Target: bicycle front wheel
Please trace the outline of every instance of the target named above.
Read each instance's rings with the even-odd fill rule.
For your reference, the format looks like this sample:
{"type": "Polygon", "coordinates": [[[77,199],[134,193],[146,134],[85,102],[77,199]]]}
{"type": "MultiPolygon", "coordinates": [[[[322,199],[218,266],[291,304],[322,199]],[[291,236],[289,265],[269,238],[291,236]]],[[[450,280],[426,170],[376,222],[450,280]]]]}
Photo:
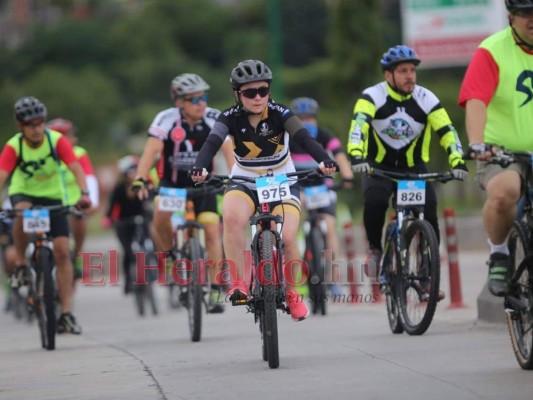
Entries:
{"type": "Polygon", "coordinates": [[[35,250],[35,263],[39,265],[39,269],[42,271],[43,281],[43,296],[42,294],[46,318],[46,328],[47,344],[46,348],[49,350],[55,350],[56,320],[55,287],[55,281],[52,271],[54,266],[53,261],[53,257],[49,249],[42,247],[35,250]]]}
{"type": "Polygon", "coordinates": [[[510,232],[508,242],[512,263],[513,273],[519,268],[516,275],[516,279],[512,285],[510,294],[506,297],[505,304],[508,311],[507,316],[508,327],[514,353],[519,364],[522,369],[529,370],[533,369],[533,265],[520,265],[525,258],[527,253],[528,245],[527,227],[522,222],[516,221],[510,232]]]}
{"type": "Polygon", "coordinates": [[[399,290],[398,294],[400,306],[400,316],[404,330],[411,335],[420,335],[426,332],[432,321],[437,306],[440,280],[440,258],[437,237],[430,223],[424,220],[414,220],[407,229],[405,240],[407,252],[399,281],[399,290]]]}
{"type": "Polygon", "coordinates": [[[207,281],[205,267],[203,260],[203,252],[198,240],[194,237],[190,237],[185,246],[185,255],[192,265],[192,274],[189,274],[187,288],[187,304],[189,327],[192,342],[197,342],[201,340],[202,317],[202,311],[204,292],[204,288],[207,281]]]}
{"type": "Polygon", "coordinates": [[[326,315],[326,295],[324,283],[325,272],[324,259],[323,259],[326,246],[326,239],[319,226],[313,227],[309,233],[308,244],[308,248],[306,252],[308,256],[309,277],[308,279],[309,293],[312,304],[312,311],[314,315],[320,311],[321,315],[326,315]]]}
{"type": "Polygon", "coordinates": [[[39,335],[42,348],[46,350],[48,341],[47,334],[47,326],[45,310],[42,300],[38,293],[42,292],[43,282],[43,275],[39,265],[34,268],[35,272],[34,279],[30,283],[28,297],[27,299],[30,312],[28,313],[35,316],[37,320],[39,331],[39,335]]]}
{"type": "Polygon", "coordinates": [[[274,236],[272,232],[265,230],[260,233],[259,244],[259,251],[260,259],[258,264],[262,270],[262,298],[261,321],[264,321],[262,328],[263,341],[266,346],[267,357],[270,368],[278,368],[279,364],[278,332],[277,323],[277,295],[278,291],[275,273],[275,263],[273,251],[274,245],[274,236]]]}
{"type": "Polygon", "coordinates": [[[400,264],[399,259],[399,253],[397,247],[396,236],[391,234],[391,230],[395,228],[392,224],[389,224],[386,230],[386,237],[388,241],[385,248],[385,252],[383,256],[383,262],[382,266],[383,270],[381,275],[385,277],[386,282],[382,283],[382,290],[385,294],[388,319],[391,331],[395,334],[403,333],[404,331],[400,318],[398,295],[398,273],[400,264]]]}

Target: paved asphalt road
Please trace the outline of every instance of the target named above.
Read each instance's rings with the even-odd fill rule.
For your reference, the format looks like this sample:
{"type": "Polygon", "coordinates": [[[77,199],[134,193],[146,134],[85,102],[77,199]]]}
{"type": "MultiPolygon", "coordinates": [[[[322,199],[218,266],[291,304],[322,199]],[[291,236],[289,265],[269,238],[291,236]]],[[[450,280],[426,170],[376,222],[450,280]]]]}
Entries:
{"type": "MultiPolygon", "coordinates": [[[[306,321],[295,323],[286,315],[279,315],[280,367],[273,371],[262,361],[258,329],[244,309],[228,306],[224,314],[206,316],[201,343],[192,343],[189,338],[185,310],[173,311],[166,306],[166,290],[160,286],[157,292],[161,307],[161,315],[141,318],[135,314],[132,297],[125,297],[118,286],[79,287],[75,302],[75,313],[84,330],[81,336],[60,336],[57,341],[57,350],[50,352],[39,348],[37,326],[14,320],[13,315],[0,313],[0,399],[144,399],[227,399],[236,398],[309,400],[318,399],[531,399],[533,395],[533,372],[522,371],[516,362],[505,325],[477,322],[476,299],[485,278],[484,252],[471,251],[460,254],[464,308],[449,309],[449,298],[440,303],[433,324],[424,336],[392,335],[386,322],[385,304],[330,304],[328,316],[312,316],[306,321]]],[[[98,247],[115,245],[109,237],[91,240],[91,245],[98,247]]],[[[449,293],[447,264],[443,262],[442,288],[449,293]]]]}

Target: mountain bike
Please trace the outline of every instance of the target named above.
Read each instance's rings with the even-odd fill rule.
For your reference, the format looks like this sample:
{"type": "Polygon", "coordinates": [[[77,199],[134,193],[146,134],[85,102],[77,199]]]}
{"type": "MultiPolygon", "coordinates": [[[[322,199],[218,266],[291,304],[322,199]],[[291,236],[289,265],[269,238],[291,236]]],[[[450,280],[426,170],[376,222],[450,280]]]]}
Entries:
{"type": "MultiPolygon", "coordinates": [[[[151,268],[147,270],[146,276],[142,277],[137,276],[136,263],[129,267],[133,269],[130,274],[131,277],[135,277],[133,281],[132,288],[134,294],[136,310],[141,317],[145,314],[145,304],[149,304],[151,310],[153,315],[158,315],[158,306],[155,293],[154,282],[157,277],[156,271],[151,268]]],[[[148,227],[144,217],[141,215],[136,215],[119,222],[130,226],[133,231],[131,249],[134,255],[136,255],[135,260],[141,255],[145,258],[145,265],[158,265],[153,243],[148,233],[148,227]]]]}
{"type": "Polygon", "coordinates": [[[436,234],[431,224],[424,219],[423,211],[425,202],[425,181],[446,182],[455,179],[451,173],[405,173],[382,170],[373,168],[369,175],[396,181],[397,188],[391,199],[395,213],[394,219],[387,224],[385,238],[384,250],[380,265],[380,287],[386,298],[388,320],[391,331],[396,334],[404,331],[411,335],[420,335],[426,332],[432,321],[438,301],[440,280],[440,263],[439,246],[436,234]]]}
{"type": "MultiPolygon", "coordinates": [[[[508,238],[508,243],[510,254],[512,270],[508,294],[504,298],[504,305],[507,316],[508,328],[514,353],[518,363],[522,369],[529,370],[533,369],[533,208],[529,190],[524,190],[525,201],[522,219],[517,219],[511,229],[508,238]]],[[[516,152],[500,150],[487,162],[494,164],[498,164],[505,168],[512,163],[518,163],[526,165],[526,186],[532,182],[533,153],[527,152],[516,152]]]]}
{"type": "Polygon", "coordinates": [[[23,231],[30,235],[28,244],[29,254],[26,275],[28,279],[28,309],[37,319],[40,335],[41,347],[50,350],[55,350],[55,340],[59,297],[55,275],[55,263],[53,253],[53,240],[49,235],[51,218],[60,213],[73,213],[81,215],[80,211],[70,206],[58,205],[54,206],[37,206],[27,209],[11,209],[0,212],[0,219],[9,218],[22,214],[23,222],[23,231]]]}
{"type": "Polygon", "coordinates": [[[254,316],[254,321],[258,324],[261,337],[263,361],[268,361],[269,368],[279,368],[279,353],[277,319],[277,309],[285,313],[290,313],[286,303],[285,280],[283,272],[284,250],[282,236],[283,216],[272,214],[271,203],[280,201],[290,197],[289,182],[314,177],[325,177],[319,171],[312,169],[277,175],[273,175],[271,170],[266,176],[257,177],[216,175],[209,177],[207,182],[226,184],[230,181],[255,184],[258,193],[259,203],[255,215],[250,217],[252,266],[250,279],[244,282],[250,282],[248,299],[231,299],[233,306],[246,306],[248,311],[254,316]]]}
{"type": "Polygon", "coordinates": [[[205,196],[213,196],[223,189],[203,185],[199,187],[183,188],[159,188],[159,206],[161,210],[183,213],[184,219],[176,228],[172,256],[175,261],[171,273],[171,285],[177,282],[180,292],[179,298],[187,310],[190,335],[193,342],[201,341],[202,321],[202,311],[204,307],[208,313],[208,302],[205,296],[210,294],[211,288],[206,261],[205,233],[203,225],[196,221],[196,215],[192,199],[205,196]]]}

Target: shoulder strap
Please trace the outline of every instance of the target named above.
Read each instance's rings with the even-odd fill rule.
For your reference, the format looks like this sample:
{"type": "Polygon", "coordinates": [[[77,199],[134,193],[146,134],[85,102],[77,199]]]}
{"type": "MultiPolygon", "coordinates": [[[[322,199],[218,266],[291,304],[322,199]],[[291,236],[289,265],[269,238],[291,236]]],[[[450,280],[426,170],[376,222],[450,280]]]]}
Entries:
{"type": "Polygon", "coordinates": [[[53,158],[59,166],[60,162],[55,149],[52,143],[52,141],[49,130],[46,128],[45,130],[45,134],[47,138],[50,148],[52,158],[53,158]]]}

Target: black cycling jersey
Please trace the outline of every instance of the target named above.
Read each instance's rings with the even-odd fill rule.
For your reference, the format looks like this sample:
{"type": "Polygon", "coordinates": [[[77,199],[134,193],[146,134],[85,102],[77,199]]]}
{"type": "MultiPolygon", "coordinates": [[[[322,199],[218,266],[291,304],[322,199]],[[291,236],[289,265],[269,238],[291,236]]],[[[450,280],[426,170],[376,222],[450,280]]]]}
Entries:
{"type": "Polygon", "coordinates": [[[215,123],[206,143],[197,157],[196,166],[206,168],[228,135],[230,135],[233,141],[234,154],[237,165],[247,170],[260,172],[269,169],[277,169],[290,161],[289,140],[293,140],[301,145],[306,152],[312,155],[317,162],[325,161],[330,159],[325,151],[317,142],[312,139],[300,120],[296,117],[288,107],[270,100],[263,113],[261,120],[254,130],[248,119],[249,114],[242,109],[240,105],[236,105],[222,112],[215,123]]]}
{"type": "Polygon", "coordinates": [[[127,192],[130,188],[126,186],[125,182],[121,180],[114,188],[111,195],[106,215],[114,222],[116,222],[131,217],[139,215],[145,215],[144,203],[138,199],[137,196],[128,197],[127,192]]]}
{"type": "MultiPolygon", "coordinates": [[[[169,182],[172,182],[173,186],[185,187],[194,185],[188,176],[188,172],[195,163],[196,156],[206,140],[213,125],[215,120],[219,114],[218,110],[207,107],[203,118],[191,127],[184,117],[180,110],[174,107],[163,111],[157,115],[149,129],[148,135],[163,140],[164,146],[157,168],[159,177],[169,182]]],[[[213,169],[212,158],[206,168],[210,171],[213,169]]]]}

